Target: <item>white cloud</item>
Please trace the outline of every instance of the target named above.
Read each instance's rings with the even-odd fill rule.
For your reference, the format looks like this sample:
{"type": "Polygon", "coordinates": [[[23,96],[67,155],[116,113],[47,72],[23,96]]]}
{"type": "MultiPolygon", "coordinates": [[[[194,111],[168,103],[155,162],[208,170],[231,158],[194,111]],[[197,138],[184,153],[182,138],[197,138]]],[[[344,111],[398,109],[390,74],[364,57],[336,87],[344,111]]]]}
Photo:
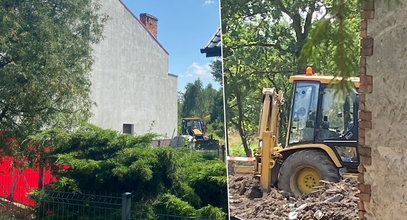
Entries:
{"type": "Polygon", "coordinates": [[[214,0],[205,0],[205,3],[204,1],[203,6],[206,6],[214,3],[214,0]]]}
{"type": "Polygon", "coordinates": [[[187,74],[179,74],[178,77],[183,78],[189,77],[193,77],[193,75],[189,73],[185,73],[187,74]]]}
{"type": "Polygon", "coordinates": [[[210,66],[210,63],[205,64],[201,65],[200,66],[197,62],[193,62],[187,69],[186,75],[185,73],[184,76],[186,77],[190,77],[194,76],[203,77],[210,77],[212,76],[211,72],[212,70],[210,66]]]}

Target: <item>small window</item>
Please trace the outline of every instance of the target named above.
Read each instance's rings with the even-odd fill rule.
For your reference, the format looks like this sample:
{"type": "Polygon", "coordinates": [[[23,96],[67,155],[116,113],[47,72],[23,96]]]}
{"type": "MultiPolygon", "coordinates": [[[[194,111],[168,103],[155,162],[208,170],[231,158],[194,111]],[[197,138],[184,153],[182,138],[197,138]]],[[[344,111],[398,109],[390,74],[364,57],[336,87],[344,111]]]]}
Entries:
{"type": "Polygon", "coordinates": [[[123,124],[123,133],[126,134],[134,134],[134,124],[123,124]]]}

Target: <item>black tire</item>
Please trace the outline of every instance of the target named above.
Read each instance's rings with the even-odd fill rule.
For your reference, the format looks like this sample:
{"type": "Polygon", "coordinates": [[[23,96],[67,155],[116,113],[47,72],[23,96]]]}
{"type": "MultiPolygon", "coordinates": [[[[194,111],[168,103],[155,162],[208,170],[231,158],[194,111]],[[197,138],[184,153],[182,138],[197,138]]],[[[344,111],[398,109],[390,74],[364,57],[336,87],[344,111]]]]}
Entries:
{"type": "Polygon", "coordinates": [[[300,195],[304,193],[299,188],[297,184],[297,177],[302,169],[303,171],[305,167],[313,169],[320,175],[320,179],[332,182],[338,182],[340,179],[339,170],[326,153],[320,150],[312,149],[308,149],[306,150],[300,150],[290,155],[283,163],[280,169],[278,177],[278,187],[282,190],[296,195],[300,195]]]}

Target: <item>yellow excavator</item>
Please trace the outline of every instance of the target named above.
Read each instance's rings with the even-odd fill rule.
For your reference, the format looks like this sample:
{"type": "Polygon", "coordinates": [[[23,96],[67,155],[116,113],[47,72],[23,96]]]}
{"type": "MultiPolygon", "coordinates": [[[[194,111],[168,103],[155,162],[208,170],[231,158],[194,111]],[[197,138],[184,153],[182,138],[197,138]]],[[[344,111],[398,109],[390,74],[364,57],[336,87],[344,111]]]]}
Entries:
{"type": "Polygon", "coordinates": [[[356,172],[359,162],[358,147],[358,100],[357,91],[360,82],[358,77],[352,77],[348,79],[354,86],[354,92],[340,96],[330,84],[340,82],[341,78],[330,75],[313,75],[312,68],[308,67],[305,74],[291,76],[288,80],[294,84],[292,101],[285,148],[278,144],[278,131],[281,109],[284,102],[283,93],[272,89],[263,89],[263,103],[260,115],[259,130],[259,147],[255,153],[256,161],[254,169],[255,175],[260,176],[260,184],[264,191],[270,191],[270,186],[274,185],[287,192],[299,195],[312,192],[320,184],[320,180],[335,182],[340,180],[340,172],[356,172]]]}
{"type": "Polygon", "coordinates": [[[178,141],[174,141],[174,146],[178,147],[182,145],[183,146],[188,146],[192,148],[206,150],[215,150],[219,148],[219,140],[214,139],[212,135],[208,137],[204,135],[206,128],[205,124],[201,118],[193,117],[183,118],[181,123],[181,135],[174,138],[176,140],[182,139],[182,142],[178,141]]]}
{"type": "Polygon", "coordinates": [[[204,133],[205,127],[203,122],[202,119],[194,117],[189,117],[191,118],[184,118],[182,119],[181,134],[184,135],[188,135],[192,136],[197,140],[205,139],[204,138],[204,133]]]}

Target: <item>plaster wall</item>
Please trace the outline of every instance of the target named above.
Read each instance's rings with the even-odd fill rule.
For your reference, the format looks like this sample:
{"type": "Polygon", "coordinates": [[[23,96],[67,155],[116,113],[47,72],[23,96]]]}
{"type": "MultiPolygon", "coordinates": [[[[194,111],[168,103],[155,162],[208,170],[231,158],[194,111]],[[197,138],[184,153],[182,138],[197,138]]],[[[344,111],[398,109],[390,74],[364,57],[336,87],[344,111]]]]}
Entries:
{"type": "Polygon", "coordinates": [[[407,98],[407,2],[401,0],[399,4],[388,7],[387,1],[375,1],[375,17],[368,24],[368,35],[374,38],[373,56],[367,57],[367,74],[373,76],[373,92],[366,95],[366,109],[372,112],[372,129],[366,130],[366,145],[371,147],[372,162],[371,166],[366,166],[364,177],[366,183],[372,186],[370,203],[366,203],[366,216],[369,220],[374,219],[406,219],[407,211],[407,98]]]}
{"type": "Polygon", "coordinates": [[[103,41],[94,46],[94,63],[91,77],[92,81],[91,98],[96,102],[96,106],[92,109],[93,115],[90,122],[98,126],[123,132],[123,123],[134,124],[135,134],[144,134],[151,131],[166,137],[171,137],[174,130],[177,126],[177,77],[168,73],[168,54],[143,26],[125,7],[119,0],[102,0],[101,12],[106,14],[110,17],[105,25],[103,41]]]}

